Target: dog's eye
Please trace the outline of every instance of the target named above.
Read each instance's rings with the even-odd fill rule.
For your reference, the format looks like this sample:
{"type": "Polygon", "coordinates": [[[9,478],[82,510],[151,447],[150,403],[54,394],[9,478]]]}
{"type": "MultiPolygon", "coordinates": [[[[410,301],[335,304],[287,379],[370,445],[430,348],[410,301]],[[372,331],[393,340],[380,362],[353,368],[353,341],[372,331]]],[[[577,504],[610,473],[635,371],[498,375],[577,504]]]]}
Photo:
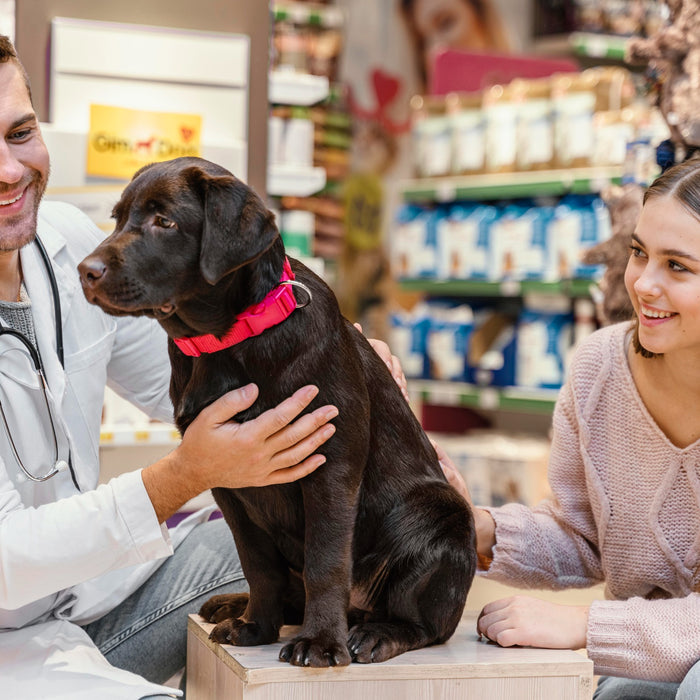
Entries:
{"type": "Polygon", "coordinates": [[[154,216],[154,225],[161,228],[171,228],[175,227],[175,223],[167,218],[159,215],[154,216]]]}

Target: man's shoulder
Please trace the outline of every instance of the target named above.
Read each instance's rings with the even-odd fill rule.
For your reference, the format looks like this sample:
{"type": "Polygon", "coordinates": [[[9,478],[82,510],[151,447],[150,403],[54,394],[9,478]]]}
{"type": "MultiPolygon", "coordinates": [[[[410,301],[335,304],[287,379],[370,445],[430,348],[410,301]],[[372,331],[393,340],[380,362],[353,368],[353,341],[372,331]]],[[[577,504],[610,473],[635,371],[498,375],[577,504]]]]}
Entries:
{"type": "Polygon", "coordinates": [[[73,205],[64,202],[51,200],[43,200],[39,208],[37,227],[37,231],[43,241],[49,249],[57,249],[65,243],[72,249],[76,247],[81,251],[87,250],[86,254],[98,245],[105,235],[85,213],[73,205]]]}

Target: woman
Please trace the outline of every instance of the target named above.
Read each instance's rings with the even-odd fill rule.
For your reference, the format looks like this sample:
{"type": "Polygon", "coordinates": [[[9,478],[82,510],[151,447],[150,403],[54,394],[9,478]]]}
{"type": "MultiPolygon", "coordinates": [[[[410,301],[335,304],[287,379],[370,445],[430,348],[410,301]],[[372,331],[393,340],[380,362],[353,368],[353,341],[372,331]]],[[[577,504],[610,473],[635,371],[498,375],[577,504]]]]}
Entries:
{"type": "MultiPolygon", "coordinates": [[[[558,589],[590,586],[605,580],[607,598],[584,607],[565,607],[519,595],[486,604],[478,623],[478,631],[503,646],[520,645],[554,648],[586,648],[601,679],[594,699],[700,697],[700,456],[700,158],[670,168],[646,191],[644,204],[633,238],[624,282],[633,304],[636,320],[607,327],[589,336],[577,352],[555,410],[549,476],[553,497],[532,509],[515,503],[498,508],[475,508],[478,549],[483,576],[523,588],[558,589]]],[[[450,481],[470,498],[454,467],[440,454],[450,481]]]]}
{"type": "Polygon", "coordinates": [[[414,44],[415,54],[418,60],[418,72],[423,84],[426,84],[434,52],[448,48],[478,51],[508,51],[510,47],[505,34],[503,22],[493,4],[493,0],[401,0],[401,9],[414,44]]]}

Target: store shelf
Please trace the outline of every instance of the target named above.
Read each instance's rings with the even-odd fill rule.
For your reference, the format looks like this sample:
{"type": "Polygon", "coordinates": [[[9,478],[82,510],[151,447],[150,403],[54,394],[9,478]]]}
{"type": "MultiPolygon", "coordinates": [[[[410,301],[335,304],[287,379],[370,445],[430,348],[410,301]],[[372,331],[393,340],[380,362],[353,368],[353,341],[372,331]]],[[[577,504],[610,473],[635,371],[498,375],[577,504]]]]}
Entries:
{"type": "Polygon", "coordinates": [[[526,280],[518,281],[514,280],[498,281],[417,279],[403,279],[398,281],[403,291],[422,292],[435,296],[507,297],[512,297],[533,294],[561,295],[569,297],[590,297],[590,288],[594,281],[580,279],[549,282],[534,280],[526,280]]]}
{"type": "Polygon", "coordinates": [[[421,402],[440,405],[460,406],[485,410],[495,410],[547,414],[552,413],[559,390],[539,389],[531,389],[516,387],[497,388],[493,387],[482,387],[460,382],[425,380],[408,380],[408,392],[412,399],[418,398],[421,402]]]}
{"type": "Polygon", "coordinates": [[[101,427],[100,436],[100,445],[110,447],[157,445],[175,445],[180,443],[180,434],[172,425],[157,423],[140,425],[114,424],[115,425],[105,424],[101,427]]]}
{"type": "Polygon", "coordinates": [[[308,106],[315,104],[327,98],[329,94],[329,81],[327,77],[312,75],[280,69],[269,72],[269,102],[273,104],[308,106]]]}
{"type": "Polygon", "coordinates": [[[273,10],[274,21],[289,21],[294,23],[333,28],[341,27],[344,22],[344,15],[340,7],[306,2],[275,2],[273,10]]]}
{"type": "Polygon", "coordinates": [[[594,58],[600,58],[624,61],[626,45],[630,37],[623,36],[581,32],[573,32],[570,37],[571,48],[576,55],[594,58]]]}
{"type": "Polygon", "coordinates": [[[324,168],[318,167],[306,167],[281,164],[271,164],[268,169],[267,186],[268,194],[272,196],[309,196],[323,189],[326,183],[326,172],[324,168]]]}
{"type": "Polygon", "coordinates": [[[605,187],[613,183],[620,184],[623,170],[619,167],[592,167],[590,168],[574,168],[566,170],[548,170],[506,173],[490,173],[475,175],[454,176],[405,180],[400,183],[400,191],[405,202],[447,202],[459,200],[495,200],[534,196],[559,196],[569,193],[578,193],[583,194],[601,191],[605,187]]]}

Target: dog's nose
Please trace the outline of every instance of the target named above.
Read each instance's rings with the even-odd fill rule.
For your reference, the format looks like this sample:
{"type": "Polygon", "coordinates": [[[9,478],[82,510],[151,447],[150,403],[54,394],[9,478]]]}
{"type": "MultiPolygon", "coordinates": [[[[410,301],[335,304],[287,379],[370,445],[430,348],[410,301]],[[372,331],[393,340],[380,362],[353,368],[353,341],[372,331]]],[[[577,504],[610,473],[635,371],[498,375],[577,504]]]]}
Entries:
{"type": "Polygon", "coordinates": [[[104,275],[106,271],[106,265],[101,259],[95,256],[89,256],[82,261],[79,265],[78,268],[81,279],[84,284],[92,285],[101,279],[104,275]]]}

